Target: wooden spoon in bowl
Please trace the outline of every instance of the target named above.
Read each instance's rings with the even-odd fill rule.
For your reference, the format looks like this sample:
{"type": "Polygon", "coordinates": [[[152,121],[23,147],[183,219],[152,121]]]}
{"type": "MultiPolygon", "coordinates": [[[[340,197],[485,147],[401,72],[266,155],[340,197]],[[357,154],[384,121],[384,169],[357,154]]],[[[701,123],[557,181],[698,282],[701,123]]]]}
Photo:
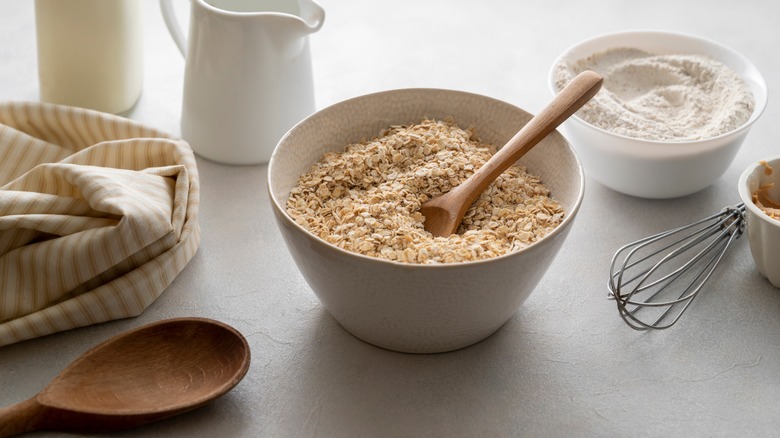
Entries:
{"type": "Polygon", "coordinates": [[[455,233],[469,207],[489,185],[494,180],[557,127],[586,103],[599,91],[603,81],[603,77],[592,71],[584,71],[577,76],[557,94],[549,104],[525,125],[492,157],[470,177],[462,183],[445,194],[424,203],[420,211],[425,218],[424,228],[435,236],[448,236],[455,233]]]}
{"type": "Polygon", "coordinates": [[[130,428],[165,418],[199,407],[229,391],[241,380],[248,370],[250,359],[250,350],[245,338],[232,327],[216,321],[200,318],[179,318],[154,323],[123,333],[100,344],[86,352],[67,367],[42,391],[33,398],[15,405],[0,409],[0,438],[36,430],[52,430],[80,433],[102,432],[130,428]]]}

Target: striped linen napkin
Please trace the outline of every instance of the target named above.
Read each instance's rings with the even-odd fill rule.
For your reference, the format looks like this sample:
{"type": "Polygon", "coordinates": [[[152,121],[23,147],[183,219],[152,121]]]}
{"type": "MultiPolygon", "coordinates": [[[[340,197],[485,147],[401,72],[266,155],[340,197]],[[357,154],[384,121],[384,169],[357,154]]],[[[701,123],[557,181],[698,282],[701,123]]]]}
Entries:
{"type": "Polygon", "coordinates": [[[166,289],[197,251],[200,240],[198,220],[199,190],[197,167],[192,151],[186,142],[124,118],[89,110],[42,103],[11,102],[0,105],[0,346],[60,331],[111,320],[139,315],[166,289]]]}

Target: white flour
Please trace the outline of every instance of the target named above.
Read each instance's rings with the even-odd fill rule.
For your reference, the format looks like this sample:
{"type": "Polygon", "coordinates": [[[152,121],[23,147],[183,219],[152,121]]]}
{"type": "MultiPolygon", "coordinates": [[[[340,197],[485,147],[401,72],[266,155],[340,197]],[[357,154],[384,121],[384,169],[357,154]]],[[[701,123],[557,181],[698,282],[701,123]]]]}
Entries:
{"type": "Polygon", "coordinates": [[[604,83],[599,93],[576,114],[586,121],[608,131],[635,138],[660,141],[688,141],[714,137],[733,130],[744,124],[753,112],[754,100],[751,91],[742,79],[730,68],[705,56],[695,55],[656,55],[632,48],[615,48],[569,64],[566,60],[556,66],[556,84],[559,90],[581,71],[590,69],[604,75],[604,83]]]}

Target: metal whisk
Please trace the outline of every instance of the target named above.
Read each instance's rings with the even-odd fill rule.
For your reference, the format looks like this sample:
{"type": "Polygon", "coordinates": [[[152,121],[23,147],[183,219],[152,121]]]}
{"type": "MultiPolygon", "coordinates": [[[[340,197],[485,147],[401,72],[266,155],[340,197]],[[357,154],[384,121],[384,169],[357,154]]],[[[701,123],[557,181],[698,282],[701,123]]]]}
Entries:
{"type": "Polygon", "coordinates": [[[745,228],[745,205],[741,203],[732,207],[724,208],[721,212],[687,225],[653,235],[621,247],[613,257],[610,269],[609,298],[615,300],[620,315],[629,326],[636,330],[665,329],[676,323],[708,280],[732,242],[742,234],[745,228]]]}

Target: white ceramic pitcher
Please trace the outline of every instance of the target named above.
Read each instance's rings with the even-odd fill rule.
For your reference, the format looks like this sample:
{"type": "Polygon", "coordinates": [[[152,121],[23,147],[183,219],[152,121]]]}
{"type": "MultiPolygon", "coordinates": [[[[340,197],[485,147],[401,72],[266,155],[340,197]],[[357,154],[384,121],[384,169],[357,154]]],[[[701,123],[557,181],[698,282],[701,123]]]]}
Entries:
{"type": "Polygon", "coordinates": [[[314,111],[314,96],[308,35],[319,30],[324,20],[324,9],[312,0],[191,0],[189,37],[185,39],[173,11],[172,0],[160,0],[162,13],[171,35],[185,58],[184,88],[181,121],[181,133],[196,153],[208,159],[227,164],[260,164],[268,161],[277,142],[292,126],[314,111]]]}

